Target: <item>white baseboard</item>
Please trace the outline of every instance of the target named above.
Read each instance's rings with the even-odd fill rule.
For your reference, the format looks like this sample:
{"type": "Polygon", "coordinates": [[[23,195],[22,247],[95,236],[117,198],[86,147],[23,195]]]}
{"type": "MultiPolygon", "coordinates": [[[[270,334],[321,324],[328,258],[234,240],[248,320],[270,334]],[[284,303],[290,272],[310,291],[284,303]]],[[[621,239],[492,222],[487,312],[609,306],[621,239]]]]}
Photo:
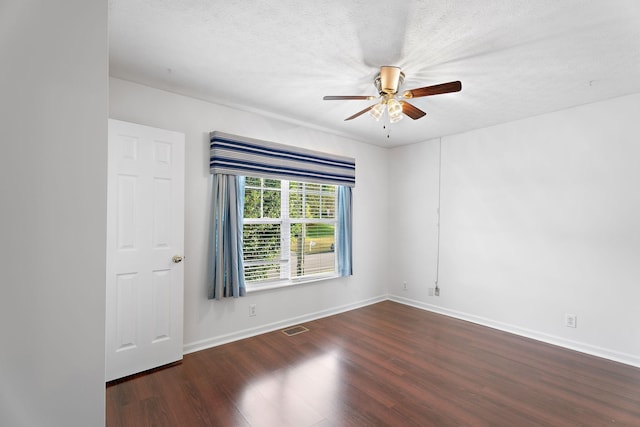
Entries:
{"type": "Polygon", "coordinates": [[[190,343],[183,345],[183,353],[187,354],[258,335],[276,330],[282,329],[305,322],[319,319],[348,311],[387,300],[474,323],[543,342],[640,368],[640,357],[580,342],[569,340],[564,338],[527,329],[458,311],[445,308],[402,297],[385,295],[333,308],[286,319],[257,327],[243,330],[190,343]]]}
{"type": "Polygon", "coordinates": [[[276,322],[259,326],[254,328],[247,329],[186,344],[183,347],[183,354],[191,353],[258,335],[276,330],[282,329],[302,323],[330,316],[384,301],[389,299],[387,295],[383,295],[377,297],[333,308],[286,319],[276,322]]]}
{"type": "Polygon", "coordinates": [[[527,329],[511,325],[485,318],[429,304],[419,301],[396,296],[389,296],[389,300],[421,309],[474,323],[528,338],[595,356],[636,367],[640,367],[640,357],[584,343],[568,340],[564,338],[527,329]]]}

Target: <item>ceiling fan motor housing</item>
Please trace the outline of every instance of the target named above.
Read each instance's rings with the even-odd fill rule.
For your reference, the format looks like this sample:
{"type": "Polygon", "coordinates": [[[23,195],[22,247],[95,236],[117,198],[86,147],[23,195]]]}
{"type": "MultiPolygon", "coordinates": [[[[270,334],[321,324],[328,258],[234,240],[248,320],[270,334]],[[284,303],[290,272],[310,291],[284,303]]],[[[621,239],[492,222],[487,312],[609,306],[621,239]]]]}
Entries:
{"type": "Polygon", "coordinates": [[[388,94],[392,95],[397,93],[398,89],[402,84],[405,76],[399,67],[391,66],[381,66],[380,72],[376,78],[374,83],[380,95],[388,94]]]}

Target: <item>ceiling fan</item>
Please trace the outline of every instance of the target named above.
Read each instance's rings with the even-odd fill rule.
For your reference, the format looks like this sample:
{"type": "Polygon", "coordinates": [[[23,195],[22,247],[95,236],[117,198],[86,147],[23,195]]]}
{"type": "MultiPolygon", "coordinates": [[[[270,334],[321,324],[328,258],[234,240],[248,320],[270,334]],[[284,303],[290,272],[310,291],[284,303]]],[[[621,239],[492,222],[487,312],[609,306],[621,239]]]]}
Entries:
{"type": "Polygon", "coordinates": [[[402,119],[404,114],[415,120],[422,117],[427,113],[402,99],[408,99],[461,91],[462,85],[460,81],[456,81],[413,89],[404,91],[402,95],[398,95],[398,90],[404,81],[405,76],[399,67],[391,66],[382,66],[373,83],[378,90],[379,96],[324,96],[323,100],[371,100],[378,99],[377,103],[373,104],[368,107],[345,119],[345,121],[352,120],[367,112],[378,121],[384,113],[385,109],[388,111],[390,122],[394,123],[402,119]]]}

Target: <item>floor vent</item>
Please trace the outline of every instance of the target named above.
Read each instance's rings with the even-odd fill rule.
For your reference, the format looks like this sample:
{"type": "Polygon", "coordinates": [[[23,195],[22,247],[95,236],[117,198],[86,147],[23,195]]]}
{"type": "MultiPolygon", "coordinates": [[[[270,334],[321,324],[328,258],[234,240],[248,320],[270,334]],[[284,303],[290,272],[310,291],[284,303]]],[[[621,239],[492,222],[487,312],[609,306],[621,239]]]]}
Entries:
{"type": "Polygon", "coordinates": [[[288,336],[292,336],[309,331],[310,330],[301,325],[300,325],[282,330],[283,333],[288,336]]]}

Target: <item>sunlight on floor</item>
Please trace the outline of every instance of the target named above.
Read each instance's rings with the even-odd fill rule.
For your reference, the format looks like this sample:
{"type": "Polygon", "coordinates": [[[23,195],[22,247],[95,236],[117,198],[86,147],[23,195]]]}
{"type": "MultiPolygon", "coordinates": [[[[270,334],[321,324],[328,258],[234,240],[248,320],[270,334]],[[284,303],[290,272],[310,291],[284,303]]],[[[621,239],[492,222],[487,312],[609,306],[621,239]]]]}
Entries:
{"type": "Polygon", "coordinates": [[[277,370],[270,375],[258,378],[244,389],[239,409],[252,426],[316,426],[327,420],[322,414],[332,413],[339,409],[342,383],[340,382],[341,374],[340,351],[336,349],[285,368],[277,370]]]}

